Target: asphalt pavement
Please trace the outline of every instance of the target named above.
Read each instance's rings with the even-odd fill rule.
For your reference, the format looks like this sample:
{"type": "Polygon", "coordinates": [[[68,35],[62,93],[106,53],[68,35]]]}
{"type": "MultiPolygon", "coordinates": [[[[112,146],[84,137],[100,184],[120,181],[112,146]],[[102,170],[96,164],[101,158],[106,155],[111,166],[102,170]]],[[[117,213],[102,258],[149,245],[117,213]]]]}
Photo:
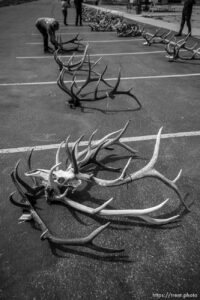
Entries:
{"type": "MultiPolygon", "coordinates": [[[[119,39],[115,32],[92,32],[85,21],[82,27],[75,27],[75,8],[69,8],[68,26],[62,25],[62,16],[59,2],[47,0],[38,1],[0,9],[1,40],[0,49],[0,153],[1,175],[0,224],[0,299],[30,300],[75,300],[79,299],[84,300],[160,299],[165,297],[171,299],[200,299],[200,235],[200,206],[199,202],[200,188],[200,131],[199,120],[200,60],[168,62],[163,45],[144,46],[142,37],[119,39]],[[177,183],[182,196],[188,195],[185,202],[193,204],[189,213],[182,215],[178,221],[161,226],[148,225],[141,219],[130,217],[108,217],[81,213],[62,205],[49,205],[42,197],[37,204],[37,211],[53,233],[60,237],[76,238],[85,236],[101,225],[111,222],[108,228],[99,235],[94,241],[95,246],[53,246],[46,240],[40,241],[41,231],[29,221],[18,225],[18,219],[22,214],[22,209],[9,202],[9,194],[15,190],[10,175],[19,159],[19,174],[25,180],[24,172],[27,168],[27,161],[30,149],[35,148],[32,159],[32,168],[50,169],[55,164],[55,156],[58,145],[70,134],[70,143],[83,135],[83,142],[87,141],[92,132],[97,128],[96,139],[123,127],[129,119],[130,123],[123,137],[123,141],[138,151],[138,158],[132,160],[128,172],[132,173],[146,165],[152,156],[157,132],[163,127],[159,154],[156,164],[156,169],[172,181],[182,168],[182,173],[177,183]],[[70,108],[67,102],[69,98],[58,86],[56,82],[59,75],[59,69],[51,54],[43,54],[42,39],[34,25],[37,17],[54,17],[60,21],[59,33],[65,41],[78,34],[89,46],[88,52],[92,61],[102,57],[97,67],[97,72],[101,72],[108,66],[104,77],[113,86],[117,81],[119,69],[121,73],[120,89],[125,90],[132,88],[132,92],[142,104],[142,108],[138,110],[137,103],[124,94],[114,98],[85,104],[84,110],[70,108]],[[112,253],[108,249],[125,249],[120,253],[112,253]]],[[[167,217],[179,213],[180,203],[176,193],[156,178],[146,178],[118,187],[102,187],[91,184],[83,185],[73,194],[69,196],[72,200],[95,208],[114,196],[113,202],[109,204],[108,209],[138,209],[154,206],[169,198],[167,205],[153,216],[160,218],[167,217]]],[[[114,152],[106,151],[99,156],[107,165],[124,168],[130,153],[116,144],[114,152]]],[[[99,178],[116,178],[119,173],[102,170],[94,170],[99,178]]],[[[71,85],[72,76],[68,73],[65,78],[66,84],[71,85]]],[[[85,75],[77,75],[78,86],[85,75]]],[[[61,156],[64,162],[66,152],[62,149],[61,156]]],[[[67,61],[73,53],[61,57],[67,61]]],[[[77,60],[84,52],[76,52],[77,60]]]]}

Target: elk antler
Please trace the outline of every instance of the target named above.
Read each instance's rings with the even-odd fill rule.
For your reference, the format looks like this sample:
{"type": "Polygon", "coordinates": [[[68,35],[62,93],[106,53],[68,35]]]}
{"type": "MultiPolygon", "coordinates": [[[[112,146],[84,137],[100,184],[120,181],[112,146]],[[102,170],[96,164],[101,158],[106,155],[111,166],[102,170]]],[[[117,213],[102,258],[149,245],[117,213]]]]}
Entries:
{"type": "MultiPolygon", "coordinates": [[[[80,60],[74,62],[74,60],[76,57],[74,53],[69,59],[67,63],[64,63],[60,58],[58,55],[60,49],[57,49],[54,53],[54,58],[59,67],[60,71],[61,71],[64,67],[66,71],[73,74],[74,72],[81,71],[88,71],[88,67],[87,53],[89,45],[88,43],[85,48],[84,53],[80,60]]],[[[97,61],[93,62],[91,62],[92,66],[92,69],[96,66],[101,59],[100,57],[97,61]]]]}
{"type": "Polygon", "coordinates": [[[165,48],[165,49],[168,54],[166,57],[170,60],[168,61],[174,61],[178,59],[185,60],[200,59],[200,48],[195,49],[197,45],[197,43],[195,43],[192,47],[188,47],[186,44],[190,35],[189,33],[185,38],[178,41],[172,42],[172,41],[167,44],[165,48]],[[182,50],[188,54],[189,53],[191,53],[191,55],[183,55],[181,54],[181,50],[182,50]]]}
{"type": "MultiPolygon", "coordinates": [[[[9,201],[16,206],[23,208],[23,214],[19,219],[19,223],[27,221],[34,221],[38,225],[42,232],[41,237],[40,235],[41,240],[47,240],[51,243],[58,245],[86,246],[91,245],[94,239],[111,224],[109,222],[101,226],[96,229],[86,237],[74,238],[60,238],[52,234],[47,226],[44,222],[41,217],[36,210],[34,206],[35,201],[32,199],[36,200],[36,195],[33,189],[30,190],[30,186],[24,184],[18,174],[17,168],[19,164],[17,166],[11,175],[12,180],[22,198],[20,202],[13,197],[15,193],[11,193],[9,197],[9,201]],[[32,192],[32,194],[24,192],[20,185],[21,184],[26,189],[32,192]],[[18,182],[20,178],[20,183],[18,182]]],[[[124,249],[107,249],[113,252],[120,252],[124,251],[124,249]]],[[[101,205],[103,207],[98,209],[99,211],[107,205],[101,205]]]]}
{"type": "Polygon", "coordinates": [[[79,39],[79,35],[78,33],[75,37],[70,40],[69,40],[65,42],[62,41],[61,35],[58,37],[57,38],[58,48],[61,50],[59,51],[66,52],[77,51],[81,48],[79,47],[85,47],[85,44],[81,43],[82,39],[79,39]],[[72,47],[66,48],[63,46],[69,45],[72,44],[72,47]]]}
{"type": "Polygon", "coordinates": [[[105,73],[107,70],[107,65],[101,74],[96,73],[98,72],[93,72],[95,76],[92,76],[92,69],[89,57],[88,58],[88,64],[89,68],[88,71],[88,75],[85,81],[82,85],[81,87],[77,88],[77,83],[75,79],[75,75],[74,73],[73,81],[70,88],[68,88],[66,84],[64,82],[64,78],[65,68],[63,68],[61,72],[57,81],[59,87],[71,97],[69,101],[72,107],[81,106],[81,102],[90,101],[97,101],[109,98],[113,99],[116,95],[127,95],[135,100],[138,105],[138,109],[142,108],[141,104],[135,95],[132,94],[130,89],[127,91],[118,90],[119,88],[120,81],[121,77],[121,72],[119,71],[118,77],[115,86],[113,87],[103,78],[105,73]],[[94,92],[91,92],[83,93],[83,91],[89,84],[95,82],[96,82],[96,88],[95,86],[94,92]],[[99,90],[99,86],[101,82],[102,83],[106,85],[106,86],[110,88],[110,90],[99,90]],[[94,94],[91,97],[90,94],[94,94]],[[77,89],[75,92],[75,88],[77,89]]]}
{"type": "Polygon", "coordinates": [[[160,28],[159,29],[158,28],[154,34],[152,34],[148,32],[143,31],[142,34],[143,38],[147,41],[142,44],[146,45],[151,46],[151,45],[156,43],[157,44],[166,44],[170,42],[171,40],[166,39],[170,36],[171,32],[171,31],[166,32],[162,32],[160,28]]]}

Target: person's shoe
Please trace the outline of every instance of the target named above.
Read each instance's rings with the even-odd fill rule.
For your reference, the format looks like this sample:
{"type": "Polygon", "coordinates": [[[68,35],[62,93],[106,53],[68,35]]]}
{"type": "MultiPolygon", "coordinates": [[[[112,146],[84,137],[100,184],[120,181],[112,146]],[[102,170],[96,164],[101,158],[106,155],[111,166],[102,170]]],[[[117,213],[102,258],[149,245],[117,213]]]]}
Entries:
{"type": "Polygon", "coordinates": [[[51,48],[49,47],[44,49],[44,53],[53,53],[55,51],[51,48]]]}
{"type": "Polygon", "coordinates": [[[176,36],[182,36],[182,34],[181,33],[177,33],[177,34],[174,35],[176,36]]]}

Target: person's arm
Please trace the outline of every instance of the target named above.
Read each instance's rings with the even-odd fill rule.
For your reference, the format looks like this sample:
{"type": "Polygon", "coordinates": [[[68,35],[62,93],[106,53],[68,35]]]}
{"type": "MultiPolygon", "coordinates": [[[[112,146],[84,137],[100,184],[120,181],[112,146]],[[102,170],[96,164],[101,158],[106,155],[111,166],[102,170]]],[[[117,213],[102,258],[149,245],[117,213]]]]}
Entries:
{"type": "Polygon", "coordinates": [[[54,45],[55,49],[58,49],[59,44],[58,43],[56,39],[55,30],[54,30],[51,28],[49,28],[49,30],[50,42],[54,45]]]}

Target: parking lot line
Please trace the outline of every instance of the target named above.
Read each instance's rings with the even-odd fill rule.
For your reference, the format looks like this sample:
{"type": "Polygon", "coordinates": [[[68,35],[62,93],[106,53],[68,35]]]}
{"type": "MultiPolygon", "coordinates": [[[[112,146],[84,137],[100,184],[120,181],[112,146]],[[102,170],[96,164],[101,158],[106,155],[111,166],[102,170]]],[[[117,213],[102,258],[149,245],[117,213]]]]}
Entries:
{"type": "MultiPolygon", "coordinates": [[[[61,33],[59,31],[59,34],[64,35],[71,35],[74,34],[72,35],[88,34],[86,35],[90,34],[94,34],[96,35],[98,33],[109,34],[113,32],[105,32],[107,31],[103,32],[79,32],[75,31],[77,32],[69,32],[63,33],[65,32],[61,33]]],[[[41,36],[41,34],[39,33],[33,33],[30,35],[35,36],[41,36]]],[[[115,33],[114,30],[113,33],[115,33]]]]}
{"type": "MultiPolygon", "coordinates": [[[[188,74],[176,74],[158,75],[143,76],[133,77],[121,77],[121,80],[133,80],[150,79],[157,79],[172,78],[176,78],[191,77],[200,76],[200,73],[190,73],[188,74]]],[[[0,83],[0,87],[7,86],[25,86],[44,85],[53,85],[58,83],[55,81],[50,81],[48,82],[34,82],[8,83],[0,83]]],[[[114,78],[105,78],[106,81],[115,81],[119,78],[116,77],[114,78]]],[[[78,83],[85,82],[85,80],[77,80],[76,82],[78,83]]],[[[73,80],[70,80],[66,81],[63,82],[67,83],[71,83],[72,81],[73,80]]]]}
{"type": "MultiPolygon", "coordinates": [[[[117,43],[123,42],[121,43],[128,42],[138,41],[142,41],[145,39],[125,39],[127,40],[119,39],[111,39],[109,40],[81,40],[81,42],[89,43],[87,42],[94,43],[114,43],[112,42],[116,43],[119,42],[117,43]]],[[[24,44],[31,45],[43,45],[43,43],[41,42],[28,42],[24,44]]]]}
{"type": "MultiPolygon", "coordinates": [[[[33,149],[33,147],[35,151],[48,150],[56,149],[58,148],[60,144],[51,144],[49,145],[43,145],[31,147],[20,147],[16,148],[0,149],[0,154],[12,154],[22,152],[27,152],[33,149]]],[[[174,133],[162,134],[161,137],[163,139],[191,137],[195,137],[200,136],[200,131],[193,131],[189,132],[182,132],[174,133]]],[[[121,138],[120,141],[128,143],[142,141],[155,140],[157,136],[158,135],[147,135],[145,136],[131,137],[121,138]]],[[[88,143],[88,141],[83,141],[78,145],[82,146],[86,146],[88,143]]],[[[75,144],[73,143],[69,143],[69,146],[71,147],[75,144]]],[[[97,139],[96,141],[93,142],[97,142],[97,139]]]]}
{"type": "MultiPolygon", "coordinates": [[[[155,51],[133,52],[112,53],[90,54],[90,57],[95,57],[112,56],[119,56],[136,55],[142,55],[153,54],[162,53],[166,53],[166,51],[162,50],[164,51],[155,51]]],[[[17,56],[16,59],[53,59],[53,56],[51,55],[47,55],[43,56],[17,56]]],[[[71,55],[62,55],[63,58],[67,58],[71,57],[71,55]]],[[[80,55],[76,55],[76,57],[81,57],[83,56],[81,53],[80,55]]]]}

